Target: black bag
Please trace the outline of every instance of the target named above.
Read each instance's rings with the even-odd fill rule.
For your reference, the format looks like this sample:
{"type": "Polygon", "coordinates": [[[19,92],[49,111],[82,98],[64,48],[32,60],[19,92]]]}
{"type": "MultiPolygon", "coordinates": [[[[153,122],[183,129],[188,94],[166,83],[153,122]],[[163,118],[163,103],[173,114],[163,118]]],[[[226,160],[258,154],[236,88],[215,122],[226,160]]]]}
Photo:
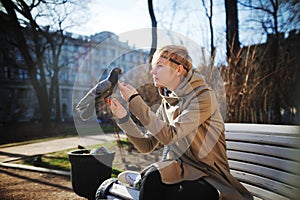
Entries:
{"type": "Polygon", "coordinates": [[[97,190],[95,198],[95,200],[107,199],[107,196],[109,192],[109,188],[111,187],[113,183],[117,183],[118,181],[118,179],[116,178],[110,178],[108,179],[103,182],[102,183],[97,190]]]}

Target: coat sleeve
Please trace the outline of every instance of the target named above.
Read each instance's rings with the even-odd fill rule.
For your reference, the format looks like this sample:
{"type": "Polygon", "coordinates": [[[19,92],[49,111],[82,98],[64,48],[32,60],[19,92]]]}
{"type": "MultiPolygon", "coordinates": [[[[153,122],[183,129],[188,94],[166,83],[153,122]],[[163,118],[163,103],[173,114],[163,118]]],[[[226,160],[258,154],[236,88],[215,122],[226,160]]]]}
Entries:
{"type": "Polygon", "coordinates": [[[140,96],[135,97],[129,104],[129,109],[139,120],[150,133],[162,144],[167,145],[177,142],[189,134],[193,132],[202,124],[211,117],[213,113],[216,109],[216,101],[211,90],[207,90],[203,92],[195,92],[189,102],[185,102],[187,106],[185,106],[186,108],[169,124],[156,116],[146,104],[140,96]]]}
{"type": "MultiPolygon", "coordinates": [[[[146,134],[143,133],[139,127],[138,129],[138,127],[130,117],[127,122],[121,123],[118,124],[120,128],[124,131],[129,139],[139,151],[143,153],[147,153],[151,152],[157,148],[159,144],[159,141],[153,136],[147,132],[146,134]]],[[[158,108],[156,115],[159,119],[161,115],[160,110],[162,109],[158,108]]]]}

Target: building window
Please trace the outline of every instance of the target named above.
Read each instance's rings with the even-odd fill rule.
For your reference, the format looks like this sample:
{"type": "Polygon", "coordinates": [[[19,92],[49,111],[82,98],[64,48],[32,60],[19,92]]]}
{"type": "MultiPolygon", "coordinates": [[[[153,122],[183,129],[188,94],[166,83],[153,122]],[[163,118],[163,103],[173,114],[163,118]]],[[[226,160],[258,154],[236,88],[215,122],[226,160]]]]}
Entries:
{"type": "Polygon", "coordinates": [[[9,79],[9,75],[10,77],[9,73],[10,73],[9,70],[10,72],[9,67],[5,66],[4,69],[4,77],[5,79],[9,79]]]}
{"type": "Polygon", "coordinates": [[[61,90],[62,94],[62,98],[68,98],[68,90],[67,89],[63,89],[61,90]]]}
{"type": "Polygon", "coordinates": [[[105,56],[107,55],[107,50],[105,49],[102,50],[102,55],[105,56]]]}
{"type": "Polygon", "coordinates": [[[71,76],[71,80],[72,82],[75,81],[76,77],[76,73],[72,73],[71,76]]]}
{"type": "Polygon", "coordinates": [[[16,57],[17,61],[21,62],[19,61],[23,61],[23,58],[20,52],[17,52],[17,59],[16,57]]]}
{"type": "Polygon", "coordinates": [[[102,65],[101,69],[104,70],[107,68],[107,63],[104,61],[102,64],[102,65]]]}
{"type": "Polygon", "coordinates": [[[114,57],[116,52],[115,51],[113,48],[111,51],[111,56],[113,56],[114,57]]]}
{"type": "Polygon", "coordinates": [[[24,69],[18,69],[18,77],[19,79],[24,80],[28,79],[28,71],[24,69]]]}
{"type": "Polygon", "coordinates": [[[68,76],[67,72],[63,71],[62,71],[60,75],[60,80],[64,81],[68,81],[68,76]]]}
{"type": "Polygon", "coordinates": [[[42,79],[41,78],[40,71],[40,69],[37,69],[37,74],[36,75],[38,80],[42,79]]]}
{"type": "Polygon", "coordinates": [[[62,113],[63,117],[67,116],[67,104],[63,103],[62,106],[62,113]]]}

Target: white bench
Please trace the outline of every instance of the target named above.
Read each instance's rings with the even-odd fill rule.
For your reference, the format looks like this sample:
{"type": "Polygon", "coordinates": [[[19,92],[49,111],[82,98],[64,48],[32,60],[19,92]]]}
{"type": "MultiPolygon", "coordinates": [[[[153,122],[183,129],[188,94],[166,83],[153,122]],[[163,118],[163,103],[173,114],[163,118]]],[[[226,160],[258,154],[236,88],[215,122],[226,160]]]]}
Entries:
{"type": "MultiPolygon", "coordinates": [[[[283,200],[300,199],[300,126],[263,125],[257,124],[239,124],[227,123],[225,124],[227,147],[227,152],[231,173],[235,177],[253,194],[255,200],[283,200]]],[[[120,190],[121,194],[125,193],[120,190]]]]}
{"type": "Polygon", "coordinates": [[[300,126],[263,125],[255,124],[234,124],[228,123],[225,125],[227,146],[227,154],[232,175],[235,177],[254,195],[255,199],[267,199],[271,200],[284,199],[300,199],[300,126]]]}

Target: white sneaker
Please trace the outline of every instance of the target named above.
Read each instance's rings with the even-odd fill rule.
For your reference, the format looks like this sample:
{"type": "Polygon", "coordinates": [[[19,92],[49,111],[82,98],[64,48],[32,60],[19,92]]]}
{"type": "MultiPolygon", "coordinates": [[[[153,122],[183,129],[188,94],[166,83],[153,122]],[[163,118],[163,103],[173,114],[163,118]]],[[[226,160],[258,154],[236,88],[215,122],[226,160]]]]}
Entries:
{"type": "Polygon", "coordinates": [[[130,170],[122,172],[118,175],[118,181],[124,184],[126,184],[130,186],[131,187],[137,187],[137,185],[141,179],[141,177],[140,173],[139,173],[135,171],[128,171],[130,170]]]}

